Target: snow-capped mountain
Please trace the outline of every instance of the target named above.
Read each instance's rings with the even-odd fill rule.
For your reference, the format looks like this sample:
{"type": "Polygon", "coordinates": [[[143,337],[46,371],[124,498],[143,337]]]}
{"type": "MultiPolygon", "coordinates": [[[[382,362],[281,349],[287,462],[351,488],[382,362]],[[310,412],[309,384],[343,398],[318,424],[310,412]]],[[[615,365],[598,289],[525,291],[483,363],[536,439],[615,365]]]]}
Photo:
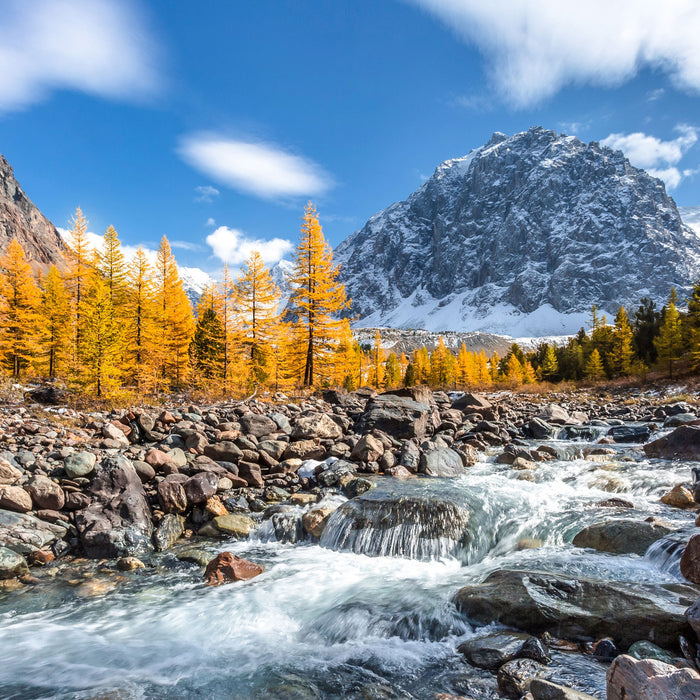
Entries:
{"type": "Polygon", "coordinates": [[[217,283],[207,272],[199,268],[193,267],[185,267],[178,265],[178,270],[183,283],[183,287],[188,297],[195,308],[203,290],[208,286],[217,283]]]}
{"type": "Polygon", "coordinates": [[[537,127],[510,137],[496,132],[488,143],[463,157],[445,161],[416,192],[372,217],[364,227],[339,244],[334,253],[360,325],[464,331],[479,330],[518,336],[574,333],[586,322],[592,303],[613,314],[621,303],[633,307],[645,295],[663,303],[674,284],[682,296],[700,273],[700,239],[682,220],[674,201],[667,195],[663,182],[632,166],[621,152],[537,127]]]}

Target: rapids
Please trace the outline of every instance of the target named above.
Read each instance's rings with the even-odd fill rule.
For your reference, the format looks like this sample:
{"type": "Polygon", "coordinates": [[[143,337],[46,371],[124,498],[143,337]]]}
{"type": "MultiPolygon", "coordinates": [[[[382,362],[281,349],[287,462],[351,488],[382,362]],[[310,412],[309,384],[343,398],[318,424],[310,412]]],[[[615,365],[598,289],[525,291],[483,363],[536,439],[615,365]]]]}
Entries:
{"type": "MultiPolygon", "coordinates": [[[[495,463],[492,453],[458,479],[377,480],[371,499],[390,497],[445,502],[469,514],[466,537],[425,527],[418,522],[384,523],[364,532],[354,529],[344,504],[333,514],[319,544],[303,538],[299,527],[300,507],[266,520],[251,539],[210,543],[211,554],[224,549],[265,565],[265,573],[251,581],[212,588],[203,585],[201,568],[179,562],[171,552],[156,556],[144,570],[125,575],[96,563],[58,574],[18,591],[0,593],[0,698],[73,698],[402,698],[431,699],[440,691],[481,699],[498,697],[493,674],[468,666],[455,651],[462,640],[494,629],[472,627],[451,602],[457,589],[502,568],[535,569],[588,578],[663,584],[681,580],[678,568],[679,550],[695,515],[662,505],[658,498],[675,484],[690,479],[690,464],[647,460],[636,445],[615,446],[616,453],[596,462],[584,458],[583,451],[591,442],[548,441],[560,458],[539,464],[530,472],[495,463]],[[652,545],[645,556],[605,554],[573,547],[570,540],[585,526],[605,519],[633,517],[640,521],[651,514],[670,522],[681,531],[652,545]],[[594,506],[614,495],[633,501],[635,510],[594,506]]],[[[604,698],[606,666],[582,654],[554,652],[554,680],[604,698]]]]}

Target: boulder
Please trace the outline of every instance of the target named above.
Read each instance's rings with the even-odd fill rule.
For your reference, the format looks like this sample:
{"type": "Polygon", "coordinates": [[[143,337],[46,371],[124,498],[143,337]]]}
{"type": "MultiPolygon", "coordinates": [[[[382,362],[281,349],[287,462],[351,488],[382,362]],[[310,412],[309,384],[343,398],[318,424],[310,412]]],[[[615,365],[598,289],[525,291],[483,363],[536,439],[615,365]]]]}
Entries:
{"type": "Polygon", "coordinates": [[[13,512],[6,510],[0,510],[0,545],[24,555],[27,555],[34,551],[45,549],[66,535],[68,527],[62,523],[50,523],[24,513],[13,512]]]}
{"type": "Polygon", "coordinates": [[[526,633],[498,632],[486,636],[469,639],[463,642],[458,646],[457,651],[464,656],[465,660],[472,666],[489,670],[496,670],[505,663],[515,658],[528,637],[526,633]]]}
{"type": "Polygon", "coordinates": [[[618,646],[625,648],[640,639],[647,639],[661,646],[676,646],[679,635],[687,635],[689,631],[684,612],[687,602],[696,598],[696,591],[691,587],[678,584],[659,585],[569,578],[558,574],[532,571],[499,570],[490,574],[483,583],[470,585],[459,590],[455,598],[457,606],[471,621],[481,624],[499,623],[534,634],[545,632],[576,641],[587,641],[610,636],[618,646]]]}
{"type": "Polygon", "coordinates": [[[613,661],[607,673],[607,700],[679,700],[697,700],[700,696],[700,674],[689,668],[680,669],[660,661],[649,659],[638,660],[628,655],[621,655],[613,661]]]}
{"type": "Polygon", "coordinates": [[[28,492],[24,490],[21,486],[2,486],[0,489],[0,508],[23,513],[29,512],[32,508],[32,499],[28,492]]]}
{"type": "Polygon", "coordinates": [[[97,459],[94,453],[83,451],[70,453],[64,460],[63,464],[66,475],[69,479],[73,479],[77,477],[83,477],[93,472],[97,459]]]}
{"type": "Polygon", "coordinates": [[[644,445],[643,449],[648,457],[675,460],[681,460],[696,461],[700,460],[700,427],[690,426],[680,426],[668,435],[644,445]]]}
{"type": "Polygon", "coordinates": [[[573,544],[578,547],[595,549],[595,550],[617,554],[636,554],[643,556],[650,545],[673,531],[673,527],[654,521],[650,522],[634,520],[612,520],[606,522],[593,524],[580,531],[573,539],[573,544]]]}
{"type": "Polygon", "coordinates": [[[537,417],[542,419],[547,422],[562,425],[576,422],[571,417],[567,410],[558,404],[552,403],[543,407],[537,415],[537,417]]]}
{"type": "Polygon", "coordinates": [[[5,580],[25,575],[29,573],[27,563],[23,556],[8,548],[0,546],[0,580],[5,580]]]}
{"type": "Polygon", "coordinates": [[[330,518],[322,535],[320,545],[331,549],[351,551],[371,556],[397,556],[426,560],[459,554],[469,537],[469,526],[470,514],[461,506],[447,499],[424,495],[399,495],[379,489],[372,489],[342,504],[330,518]]]}
{"type": "Polygon", "coordinates": [[[223,440],[223,441],[208,445],[204,447],[204,455],[217,462],[237,462],[240,457],[242,457],[242,451],[234,442],[227,440],[223,440]]]}
{"type": "Polygon", "coordinates": [[[239,418],[242,433],[248,435],[253,435],[257,438],[274,433],[278,432],[279,429],[275,421],[265,415],[248,412],[239,418]]]}
{"type": "Polygon", "coordinates": [[[682,554],[680,562],[680,570],[682,575],[689,581],[693,583],[700,584],[700,534],[695,534],[689,540],[682,554]]]}
{"type": "Polygon", "coordinates": [[[26,489],[29,493],[33,502],[37,509],[45,509],[58,511],[62,509],[65,503],[65,496],[61,487],[55,482],[45,476],[37,475],[28,482],[26,489]]]}
{"type": "Polygon", "coordinates": [[[202,536],[217,537],[228,535],[243,539],[247,538],[250,533],[255,527],[255,522],[250,518],[244,515],[230,513],[226,515],[218,516],[200,528],[198,534],[202,536]]]}
{"type": "Polygon", "coordinates": [[[318,438],[336,440],[342,438],[343,434],[342,428],[326,413],[314,413],[297,418],[294,425],[291,436],[293,440],[318,438]]]}
{"type": "Polygon", "coordinates": [[[87,508],[76,513],[75,522],[84,551],[88,557],[113,558],[132,555],[150,547],[152,532],[152,524],[148,505],[142,482],[129,460],[122,455],[105,457],[97,469],[89,490],[91,502],[87,508]]]}
{"type": "Polygon", "coordinates": [[[419,465],[419,472],[427,476],[438,477],[458,477],[465,473],[465,469],[463,460],[459,453],[447,447],[432,450],[421,455],[419,465]]]}
{"type": "Polygon", "coordinates": [[[22,471],[5,460],[1,460],[0,463],[0,486],[14,485],[20,482],[23,475],[22,471]]]}
{"type": "Polygon", "coordinates": [[[492,404],[484,397],[477,394],[465,393],[453,401],[451,405],[452,408],[462,411],[469,409],[475,409],[469,411],[472,412],[491,408],[492,404]]]}
{"type": "Polygon", "coordinates": [[[305,531],[313,537],[320,538],[325,528],[331,514],[336,510],[336,506],[320,506],[307,511],[302,517],[302,524],[305,531]]]}
{"type": "Polygon", "coordinates": [[[693,491],[691,491],[685,484],[677,484],[668,492],[661,497],[661,502],[672,507],[683,508],[692,508],[696,505],[693,491]]]}
{"type": "Polygon", "coordinates": [[[370,434],[362,436],[353,448],[351,454],[351,458],[359,461],[366,462],[378,461],[384,453],[384,446],[379,439],[370,434]]]}
{"type": "Polygon", "coordinates": [[[147,451],[144,457],[144,461],[153,468],[156,472],[165,470],[163,469],[174,466],[173,460],[169,454],[156,448],[152,448],[147,451]]]}
{"type": "Polygon", "coordinates": [[[552,437],[556,431],[548,422],[536,417],[530,419],[527,427],[530,435],[535,439],[547,439],[552,437]]]}
{"type": "Polygon", "coordinates": [[[187,498],[190,503],[195,504],[203,503],[216,494],[219,482],[219,476],[212,472],[199,472],[185,482],[184,487],[187,498]]]}
{"type": "Polygon", "coordinates": [[[365,411],[360,417],[356,425],[357,433],[370,433],[374,428],[397,438],[409,438],[416,437],[421,438],[433,432],[432,410],[428,404],[417,402],[409,398],[392,395],[380,395],[368,401],[365,411]]]}
{"type": "Polygon", "coordinates": [[[651,434],[651,429],[649,425],[630,426],[625,425],[621,426],[614,426],[609,429],[607,435],[613,439],[617,443],[642,443],[646,441],[651,434]]]}
{"type": "Polygon", "coordinates": [[[208,585],[219,585],[231,582],[248,580],[263,573],[264,569],[259,565],[241,558],[227,551],[221,553],[208,563],[205,572],[205,578],[208,585]]]}
{"type": "Polygon", "coordinates": [[[186,475],[174,474],[167,477],[159,483],[157,488],[158,500],[163,510],[167,513],[186,513],[188,504],[186,493],[184,487],[184,483],[187,479],[186,475]],[[172,477],[185,477],[183,478],[174,478],[172,477]]]}
{"type": "Polygon", "coordinates": [[[261,488],[264,484],[261,472],[260,466],[251,462],[241,461],[238,466],[238,477],[244,480],[248,486],[256,488],[261,488]]]}
{"type": "Polygon", "coordinates": [[[514,659],[503,664],[499,669],[497,675],[497,680],[499,691],[506,697],[520,700],[529,690],[532,680],[540,676],[547,671],[545,666],[531,659],[514,659]]]}

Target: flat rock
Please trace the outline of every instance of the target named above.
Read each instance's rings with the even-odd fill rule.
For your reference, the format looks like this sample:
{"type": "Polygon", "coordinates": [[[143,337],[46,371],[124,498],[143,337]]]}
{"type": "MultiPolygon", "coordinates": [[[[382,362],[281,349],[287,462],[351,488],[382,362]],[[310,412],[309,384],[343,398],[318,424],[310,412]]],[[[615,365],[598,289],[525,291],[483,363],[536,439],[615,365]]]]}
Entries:
{"type": "Polygon", "coordinates": [[[617,554],[636,554],[643,556],[650,545],[672,532],[673,528],[655,521],[651,522],[632,520],[612,520],[607,522],[593,524],[580,531],[573,539],[573,544],[578,547],[595,549],[595,550],[617,554]]]}
{"type": "Polygon", "coordinates": [[[201,527],[198,534],[205,536],[215,537],[224,535],[228,535],[243,539],[247,538],[250,533],[255,527],[255,522],[250,518],[244,515],[229,513],[230,514],[215,517],[215,518],[201,527]]]}
{"type": "Polygon", "coordinates": [[[6,510],[0,510],[0,545],[27,556],[33,551],[45,549],[58,540],[63,538],[67,531],[67,526],[60,524],[53,524],[24,513],[19,513],[6,510]]]}

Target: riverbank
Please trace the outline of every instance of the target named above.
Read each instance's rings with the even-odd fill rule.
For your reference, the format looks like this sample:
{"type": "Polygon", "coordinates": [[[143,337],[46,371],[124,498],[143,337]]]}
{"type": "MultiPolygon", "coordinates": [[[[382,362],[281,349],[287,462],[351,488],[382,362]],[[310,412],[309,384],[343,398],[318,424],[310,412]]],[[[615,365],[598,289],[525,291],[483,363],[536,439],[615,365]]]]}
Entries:
{"type": "Polygon", "coordinates": [[[700,447],[686,439],[682,461],[672,459],[679,445],[668,441],[642,449],[682,425],[696,431],[696,400],[669,402],[660,392],[576,393],[536,396],[509,394],[451,396],[418,388],[402,396],[331,392],[299,402],[250,403],[233,406],[170,406],[166,409],[83,415],[37,406],[5,406],[0,409],[0,540],[2,697],[98,697],[100,692],[121,692],[123,697],[294,697],[498,697],[499,692],[518,698],[536,676],[603,698],[609,662],[621,651],[693,668],[695,635],[685,613],[700,592],[680,574],[680,560],[696,518],[691,469],[700,447]],[[224,549],[262,566],[265,572],[249,581],[211,588],[204,585],[204,566],[224,549]]]}

